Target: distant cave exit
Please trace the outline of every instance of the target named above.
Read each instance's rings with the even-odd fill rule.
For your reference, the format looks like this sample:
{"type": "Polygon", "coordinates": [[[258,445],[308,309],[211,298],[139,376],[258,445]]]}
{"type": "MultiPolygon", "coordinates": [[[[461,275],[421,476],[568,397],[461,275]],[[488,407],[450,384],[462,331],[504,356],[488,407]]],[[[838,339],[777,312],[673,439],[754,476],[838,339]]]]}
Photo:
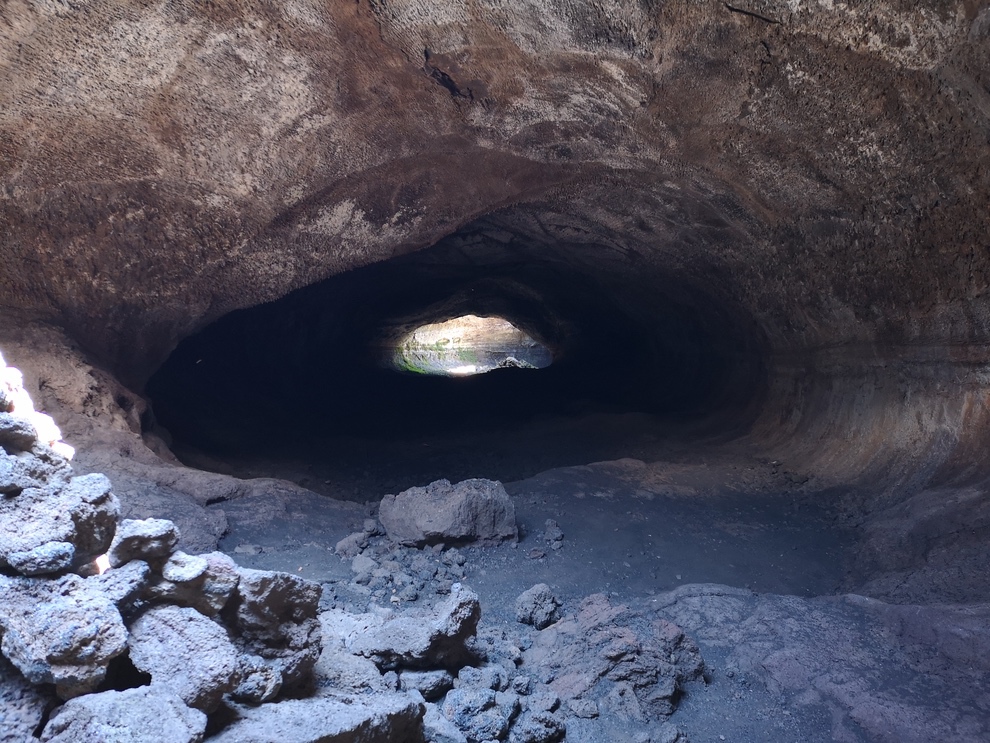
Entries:
{"type": "Polygon", "coordinates": [[[501,368],[543,369],[553,363],[552,353],[547,347],[502,317],[481,317],[469,314],[440,322],[421,325],[385,351],[384,359],[387,367],[401,372],[442,376],[468,376],[486,373],[501,368]]]}

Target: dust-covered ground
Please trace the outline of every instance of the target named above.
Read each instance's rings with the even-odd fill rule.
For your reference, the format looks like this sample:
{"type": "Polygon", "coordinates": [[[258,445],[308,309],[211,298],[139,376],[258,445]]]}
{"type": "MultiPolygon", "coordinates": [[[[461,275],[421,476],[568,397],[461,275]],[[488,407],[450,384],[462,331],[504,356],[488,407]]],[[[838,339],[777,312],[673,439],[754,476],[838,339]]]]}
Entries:
{"type": "MultiPolygon", "coordinates": [[[[541,631],[519,625],[514,611],[516,596],[537,583],[547,583],[561,602],[564,622],[580,613],[588,596],[601,594],[637,621],[664,619],[679,625],[699,646],[705,662],[704,679],[686,683],[670,721],[692,742],[979,741],[990,739],[990,682],[987,669],[959,646],[987,643],[986,607],[894,606],[846,592],[858,532],[840,507],[842,499],[807,476],[732,446],[672,446],[645,426],[611,420],[639,444],[626,447],[651,459],[626,458],[550,469],[507,483],[521,533],[518,544],[415,549],[392,546],[384,535],[367,534],[359,555],[387,568],[360,580],[352,557],[335,554],[336,543],[376,515],[375,488],[424,485],[468,446],[477,451],[478,440],[421,441],[422,449],[435,449],[417,464],[365,453],[367,464],[352,458],[351,502],[318,496],[250,497],[220,504],[231,527],[220,546],[244,566],[289,571],[323,583],[327,605],[361,613],[376,605],[401,611],[431,604],[458,580],[481,596],[483,631],[509,633],[523,647],[540,642],[541,631]],[[426,561],[437,567],[408,582],[398,579],[426,561]],[[385,463],[372,472],[373,458],[385,463]]],[[[567,741],[661,740],[654,721],[640,710],[601,702],[595,716],[568,716],[567,741]]],[[[303,484],[333,482],[334,462],[309,462],[291,478],[303,484]]],[[[499,469],[497,451],[487,457],[465,457],[448,479],[472,476],[463,468],[473,461],[481,477],[499,469]]],[[[504,449],[532,453],[516,467],[533,466],[542,456],[535,440],[503,444],[504,449]]],[[[524,653],[518,671],[537,674],[524,653]]],[[[279,476],[292,474],[284,461],[279,476]]]]}

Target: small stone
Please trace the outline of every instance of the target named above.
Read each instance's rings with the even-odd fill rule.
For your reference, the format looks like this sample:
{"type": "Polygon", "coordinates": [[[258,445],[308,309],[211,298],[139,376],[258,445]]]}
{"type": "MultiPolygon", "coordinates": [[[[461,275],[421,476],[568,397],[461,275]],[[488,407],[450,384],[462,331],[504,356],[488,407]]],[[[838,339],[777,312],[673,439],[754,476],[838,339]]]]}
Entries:
{"type": "Polygon", "coordinates": [[[419,671],[407,671],[399,673],[399,690],[404,691],[410,691],[414,690],[420,692],[426,701],[432,702],[441,699],[449,690],[453,688],[454,682],[453,676],[447,671],[443,670],[419,671]]]}
{"type": "Polygon", "coordinates": [[[547,519],[545,523],[544,536],[545,541],[549,543],[562,541],[564,537],[564,534],[555,520],[551,519],[547,519]]]}
{"type": "Polygon", "coordinates": [[[0,446],[11,454],[30,450],[38,440],[38,434],[31,420],[15,414],[4,412],[0,414],[0,446]]]}
{"type": "Polygon", "coordinates": [[[55,541],[49,542],[24,552],[12,552],[8,554],[7,561],[12,568],[23,575],[30,576],[58,573],[66,570],[72,565],[75,554],[75,546],[68,542],[55,541]]]}
{"type": "Polygon", "coordinates": [[[530,711],[522,715],[513,727],[509,737],[509,743],[558,743],[564,740],[566,735],[566,726],[563,720],[556,715],[541,711],[530,711]]]}
{"type": "Polygon", "coordinates": [[[108,554],[111,567],[118,567],[133,559],[139,559],[148,562],[160,561],[168,557],[174,550],[180,538],[178,529],[174,523],[168,520],[151,518],[142,520],[124,520],[119,524],[108,554]]]}
{"type": "Polygon", "coordinates": [[[546,553],[544,551],[537,548],[532,548],[526,556],[530,559],[542,559],[546,557],[546,553]]]}
{"type": "Polygon", "coordinates": [[[367,534],[361,532],[357,532],[349,535],[338,541],[335,546],[335,553],[342,558],[351,558],[359,554],[367,545],[367,534]]]}
{"type": "Polygon", "coordinates": [[[192,556],[177,550],[168,560],[162,568],[162,577],[169,581],[176,583],[190,582],[202,576],[208,568],[208,562],[201,556],[192,556]]]}

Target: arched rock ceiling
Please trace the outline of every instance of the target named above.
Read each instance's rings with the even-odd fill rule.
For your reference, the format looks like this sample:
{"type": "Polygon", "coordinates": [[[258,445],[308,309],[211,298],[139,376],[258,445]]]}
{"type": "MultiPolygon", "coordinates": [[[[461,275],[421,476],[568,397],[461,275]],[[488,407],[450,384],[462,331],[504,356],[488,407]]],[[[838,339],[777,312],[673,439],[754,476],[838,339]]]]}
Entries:
{"type": "Polygon", "coordinates": [[[990,333],[990,4],[982,0],[682,0],[469,0],[237,1],[11,0],[0,6],[0,304],[5,314],[61,323],[96,356],[132,383],[140,384],[180,338],[232,309],[267,301],[341,271],[424,247],[478,222],[526,240],[592,242],[606,256],[626,256],[633,277],[645,263],[678,280],[706,285],[747,307],[777,350],[856,342],[986,342],[990,333]]]}

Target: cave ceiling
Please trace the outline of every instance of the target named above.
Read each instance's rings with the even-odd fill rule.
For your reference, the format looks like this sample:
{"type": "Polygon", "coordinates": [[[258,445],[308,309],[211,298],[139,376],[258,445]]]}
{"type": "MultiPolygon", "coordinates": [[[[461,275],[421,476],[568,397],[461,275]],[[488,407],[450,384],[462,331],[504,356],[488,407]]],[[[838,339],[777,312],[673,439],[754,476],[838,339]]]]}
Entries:
{"type": "Polygon", "coordinates": [[[234,309],[260,304],[340,273],[437,244],[525,245],[526,255],[554,256],[633,278],[659,276],[670,286],[703,286],[747,310],[777,350],[843,343],[987,342],[990,338],[990,5],[978,0],[763,0],[662,2],[658,0],[445,0],[144,2],[115,0],[11,0],[0,5],[0,305],[6,316],[59,324],[124,380],[139,386],[182,338],[234,309]]]}

